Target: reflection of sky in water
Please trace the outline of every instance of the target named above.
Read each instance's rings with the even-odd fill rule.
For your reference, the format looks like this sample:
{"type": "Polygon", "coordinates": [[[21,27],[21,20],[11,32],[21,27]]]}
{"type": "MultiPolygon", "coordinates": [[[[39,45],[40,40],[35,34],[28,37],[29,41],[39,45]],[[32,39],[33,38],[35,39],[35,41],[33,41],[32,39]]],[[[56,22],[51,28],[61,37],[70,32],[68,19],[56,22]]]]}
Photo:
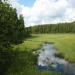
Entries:
{"type": "Polygon", "coordinates": [[[55,49],[53,44],[44,44],[42,48],[41,47],[41,51],[38,58],[38,65],[45,66],[51,65],[51,63],[55,63],[66,64],[68,62],[63,59],[61,59],[59,58],[54,56],[55,53],[57,53],[56,49],[55,49]]]}
{"type": "Polygon", "coordinates": [[[59,53],[58,52],[54,47],[54,44],[43,44],[42,49],[41,47],[40,52],[38,58],[38,66],[41,66],[42,68],[50,66],[56,70],[63,73],[64,71],[65,75],[75,75],[75,63],[70,63],[67,61],[58,57],[55,57],[55,53],[59,53]]]}

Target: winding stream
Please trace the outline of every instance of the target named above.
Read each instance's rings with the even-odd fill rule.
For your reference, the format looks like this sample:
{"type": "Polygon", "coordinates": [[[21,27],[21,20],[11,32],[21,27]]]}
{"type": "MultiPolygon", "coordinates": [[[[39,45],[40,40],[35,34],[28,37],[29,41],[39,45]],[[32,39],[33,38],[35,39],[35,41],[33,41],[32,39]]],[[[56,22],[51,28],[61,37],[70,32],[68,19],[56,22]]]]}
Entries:
{"type": "Polygon", "coordinates": [[[39,57],[38,55],[38,60],[37,65],[38,63],[38,68],[41,70],[51,70],[59,72],[64,73],[64,75],[75,75],[75,63],[70,63],[64,59],[62,58],[57,57],[54,55],[58,53],[58,52],[54,46],[54,44],[52,44],[44,43],[41,49],[39,50],[38,51],[39,55],[38,53],[39,57]]]}

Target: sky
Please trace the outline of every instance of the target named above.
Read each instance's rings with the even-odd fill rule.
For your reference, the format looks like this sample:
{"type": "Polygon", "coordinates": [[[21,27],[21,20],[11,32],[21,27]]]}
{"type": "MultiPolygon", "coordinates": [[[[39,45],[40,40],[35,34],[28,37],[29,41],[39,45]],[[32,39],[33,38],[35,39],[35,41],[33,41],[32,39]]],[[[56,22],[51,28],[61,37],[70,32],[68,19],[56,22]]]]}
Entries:
{"type": "Polygon", "coordinates": [[[9,0],[9,2],[13,7],[17,9],[17,13],[20,14],[22,14],[24,18],[25,24],[26,28],[27,27],[40,24],[52,24],[59,23],[70,22],[75,21],[75,0],[9,0]]]}
{"type": "Polygon", "coordinates": [[[35,0],[18,0],[19,3],[29,7],[32,7],[33,3],[34,5],[35,0]]]}

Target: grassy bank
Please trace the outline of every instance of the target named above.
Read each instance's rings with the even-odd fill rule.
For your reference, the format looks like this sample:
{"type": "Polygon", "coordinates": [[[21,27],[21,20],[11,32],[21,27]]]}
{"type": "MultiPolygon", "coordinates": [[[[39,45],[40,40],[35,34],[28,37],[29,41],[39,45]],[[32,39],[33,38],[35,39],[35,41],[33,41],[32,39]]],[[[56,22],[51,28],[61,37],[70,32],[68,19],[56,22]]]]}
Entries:
{"type": "Polygon", "coordinates": [[[60,52],[64,55],[65,59],[66,59],[72,62],[75,62],[75,34],[39,34],[37,35],[35,34],[31,36],[34,36],[30,38],[25,41],[23,41],[25,42],[19,45],[15,46],[15,48],[18,48],[22,51],[28,51],[35,50],[40,47],[43,42],[54,42],[55,44],[55,46],[59,51],[60,52]]]}
{"type": "Polygon", "coordinates": [[[37,61],[36,59],[37,57],[31,54],[33,53],[30,53],[34,50],[36,50],[41,47],[41,45],[45,42],[54,42],[55,46],[59,52],[63,54],[64,58],[71,62],[75,62],[75,34],[36,34],[38,35],[34,34],[33,34],[31,38],[28,38],[28,39],[24,41],[24,43],[14,46],[14,52],[16,52],[15,55],[15,59],[12,64],[10,68],[8,69],[7,74],[8,75],[60,75],[60,74],[53,72],[48,73],[50,72],[40,72],[38,69],[36,63],[37,65],[37,61]]]}

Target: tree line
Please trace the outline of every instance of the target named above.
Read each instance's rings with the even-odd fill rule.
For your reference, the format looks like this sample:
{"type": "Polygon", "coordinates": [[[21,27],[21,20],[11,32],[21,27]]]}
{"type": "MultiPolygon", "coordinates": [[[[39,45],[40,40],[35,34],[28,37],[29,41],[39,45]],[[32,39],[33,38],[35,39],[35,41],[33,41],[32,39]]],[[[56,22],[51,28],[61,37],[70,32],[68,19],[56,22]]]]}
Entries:
{"type": "Polygon", "coordinates": [[[27,30],[31,33],[38,33],[36,34],[41,33],[75,33],[75,22],[70,22],[72,23],[63,23],[53,24],[49,24],[39,25],[27,27],[27,30]]]}
{"type": "Polygon", "coordinates": [[[25,27],[24,24],[24,20],[22,15],[17,16],[19,15],[17,15],[16,9],[13,8],[8,4],[0,1],[0,49],[3,49],[5,46],[5,48],[9,45],[14,43],[15,44],[22,42],[22,40],[29,36],[28,32],[27,32],[25,27]]]}
{"type": "Polygon", "coordinates": [[[23,42],[24,40],[25,39],[31,35],[27,32],[27,31],[24,24],[24,19],[22,15],[20,15],[18,16],[16,9],[11,6],[7,3],[5,1],[7,0],[0,0],[0,74],[2,75],[6,75],[6,73],[9,68],[13,62],[14,62],[17,55],[17,52],[13,51],[12,49],[12,45],[15,44],[19,44],[23,42]]]}

